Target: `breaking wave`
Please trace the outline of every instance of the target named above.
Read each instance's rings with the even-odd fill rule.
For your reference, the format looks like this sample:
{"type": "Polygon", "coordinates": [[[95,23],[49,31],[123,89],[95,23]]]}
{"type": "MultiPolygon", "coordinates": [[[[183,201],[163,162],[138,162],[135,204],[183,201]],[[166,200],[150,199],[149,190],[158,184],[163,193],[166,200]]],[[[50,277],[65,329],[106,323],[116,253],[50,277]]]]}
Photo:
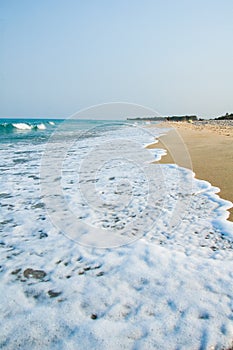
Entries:
{"type": "Polygon", "coordinates": [[[48,128],[46,127],[50,127],[50,128],[56,124],[53,122],[37,123],[17,122],[2,122],[4,123],[0,123],[0,133],[8,133],[20,131],[29,131],[44,130],[48,128]]]}

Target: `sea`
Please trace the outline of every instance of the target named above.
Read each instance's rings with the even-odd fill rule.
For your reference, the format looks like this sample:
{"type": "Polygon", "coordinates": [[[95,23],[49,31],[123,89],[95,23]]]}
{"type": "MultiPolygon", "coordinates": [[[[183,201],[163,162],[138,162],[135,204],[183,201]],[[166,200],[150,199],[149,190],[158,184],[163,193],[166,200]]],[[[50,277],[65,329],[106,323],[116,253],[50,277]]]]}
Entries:
{"type": "MultiPolygon", "coordinates": [[[[106,121],[97,120],[84,120],[70,119],[65,121],[61,119],[21,119],[16,119],[7,118],[3,119],[0,119],[0,135],[1,137],[0,142],[3,143],[13,142],[43,143],[47,141],[51,135],[59,126],[63,125],[63,132],[72,132],[77,135],[79,133],[83,130],[87,130],[92,129],[96,126],[100,124],[106,124],[106,121]]],[[[116,123],[120,123],[120,121],[116,121],[116,123]]]]}
{"type": "Polygon", "coordinates": [[[166,134],[169,130],[158,128],[155,124],[121,121],[34,119],[0,119],[0,126],[0,296],[0,349],[118,349],[122,348],[171,349],[220,348],[232,342],[233,285],[232,280],[233,224],[227,220],[228,210],[233,204],[218,197],[219,189],[204,180],[196,179],[192,170],[172,164],[161,164],[160,160],[167,151],[151,147],[160,135],[166,134]]]}
{"type": "MultiPolygon", "coordinates": [[[[45,221],[49,218],[57,229],[78,243],[99,247],[113,247],[126,244],[152,232],[158,226],[156,236],[163,236],[160,240],[152,234],[151,239],[159,240],[161,244],[168,244],[187,221],[187,216],[192,212],[192,223],[203,228],[208,223],[216,222],[216,230],[227,226],[226,220],[231,203],[220,199],[216,194],[219,190],[207,182],[195,179],[193,171],[170,164],[166,165],[159,164],[159,160],[167,152],[163,149],[147,148],[148,144],[157,143],[157,138],[169,130],[160,129],[154,124],[131,122],[119,120],[114,121],[70,119],[65,120],[47,119],[1,119],[0,123],[1,175],[2,224],[1,231],[8,231],[13,227],[21,228],[16,219],[20,222],[27,218],[30,228],[32,217],[35,224],[43,217],[45,221]],[[195,199],[191,197],[193,193],[208,193],[208,198],[195,199]],[[41,208],[36,217],[33,208],[41,208]],[[204,219],[201,226],[200,214],[204,219]],[[202,204],[198,205],[201,199],[202,204]]],[[[182,245],[185,248],[184,237],[182,245]]],[[[184,158],[186,151],[184,146],[184,158]]]]}
{"type": "MultiPolygon", "coordinates": [[[[46,209],[48,215],[62,232],[68,233],[69,238],[73,238],[79,240],[73,232],[77,232],[77,224],[81,233],[87,229],[79,226],[85,221],[91,231],[93,226],[102,226],[104,235],[102,239],[85,238],[83,243],[99,245],[111,245],[126,243],[123,234],[111,243],[105,243],[107,229],[115,226],[115,220],[123,230],[132,217],[128,216],[126,208],[124,212],[118,203],[124,204],[126,200],[131,209],[131,214],[135,216],[132,198],[138,201],[138,210],[142,212],[148,192],[147,174],[143,174],[143,163],[158,159],[165,151],[157,149],[151,157],[151,152],[145,152],[143,147],[151,142],[155,142],[155,135],[159,136],[162,132],[157,129],[149,132],[142,128],[143,124],[122,121],[84,120],[71,119],[65,120],[33,119],[1,119],[0,124],[0,135],[2,186],[1,198],[4,202],[8,198],[12,204],[3,204],[4,212],[3,231],[15,224],[16,215],[23,216],[34,206],[46,209]],[[124,218],[124,222],[119,218],[114,220],[117,210],[124,218]],[[103,207],[107,210],[107,214],[103,211],[103,207]],[[69,218],[67,213],[74,215],[69,218]],[[27,203],[26,207],[21,203],[27,203]],[[141,192],[139,197],[137,191],[141,192]]],[[[42,213],[34,219],[36,223],[42,213]]],[[[46,216],[45,210],[42,216],[46,216]]],[[[86,237],[92,237],[89,233],[86,237]]]]}

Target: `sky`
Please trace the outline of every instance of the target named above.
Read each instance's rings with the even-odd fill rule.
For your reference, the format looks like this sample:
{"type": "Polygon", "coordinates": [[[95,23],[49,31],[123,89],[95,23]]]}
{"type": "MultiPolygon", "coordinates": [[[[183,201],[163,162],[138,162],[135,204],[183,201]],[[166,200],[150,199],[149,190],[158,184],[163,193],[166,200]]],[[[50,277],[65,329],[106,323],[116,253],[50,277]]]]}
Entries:
{"type": "Polygon", "coordinates": [[[233,0],[69,0],[0,0],[0,117],[65,118],[80,110],[95,105],[112,102],[135,103],[157,111],[160,115],[197,115],[201,117],[214,117],[233,112],[233,20],[233,0]]]}

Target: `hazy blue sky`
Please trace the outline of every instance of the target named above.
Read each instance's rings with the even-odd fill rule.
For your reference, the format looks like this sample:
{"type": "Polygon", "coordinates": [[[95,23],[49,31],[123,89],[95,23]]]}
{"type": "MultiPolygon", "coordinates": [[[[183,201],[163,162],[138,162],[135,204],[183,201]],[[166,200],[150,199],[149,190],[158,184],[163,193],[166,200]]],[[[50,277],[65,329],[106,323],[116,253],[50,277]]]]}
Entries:
{"type": "Polygon", "coordinates": [[[114,101],[132,102],[150,107],[164,114],[196,114],[203,116],[221,115],[226,112],[233,112],[233,0],[225,0],[81,0],[0,0],[0,81],[1,85],[0,96],[0,117],[10,116],[35,117],[66,117],[80,109],[91,105],[114,101]]]}

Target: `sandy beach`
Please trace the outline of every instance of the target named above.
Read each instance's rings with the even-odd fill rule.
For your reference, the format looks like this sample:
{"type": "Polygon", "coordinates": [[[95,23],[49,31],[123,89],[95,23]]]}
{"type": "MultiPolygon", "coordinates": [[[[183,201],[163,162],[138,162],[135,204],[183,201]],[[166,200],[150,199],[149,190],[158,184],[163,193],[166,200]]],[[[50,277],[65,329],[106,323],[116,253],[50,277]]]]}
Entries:
{"type": "MultiPolygon", "coordinates": [[[[160,127],[167,127],[172,129],[168,134],[159,138],[159,143],[155,144],[154,147],[159,148],[165,148],[167,151],[167,155],[162,157],[160,161],[161,164],[168,163],[176,163],[181,166],[190,167],[195,173],[197,178],[209,181],[214,186],[220,188],[220,192],[219,195],[223,198],[233,202],[233,121],[224,121],[206,121],[204,122],[187,123],[185,122],[168,122],[160,124],[160,127]],[[190,160],[177,157],[174,161],[174,153],[178,154],[182,147],[182,140],[190,156],[190,160]]],[[[233,222],[233,208],[230,208],[230,213],[229,220],[233,222]]]]}

